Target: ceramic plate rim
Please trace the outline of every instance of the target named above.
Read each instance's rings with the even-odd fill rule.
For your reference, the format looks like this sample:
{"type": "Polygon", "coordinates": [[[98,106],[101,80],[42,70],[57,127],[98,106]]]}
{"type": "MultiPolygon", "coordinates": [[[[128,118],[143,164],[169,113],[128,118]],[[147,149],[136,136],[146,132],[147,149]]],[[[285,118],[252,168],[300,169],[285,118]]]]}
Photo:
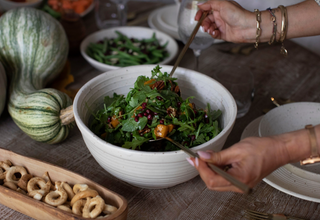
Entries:
{"type": "MultiPolygon", "coordinates": [[[[306,200],[314,202],[320,203],[320,192],[317,197],[313,197],[305,195],[302,194],[304,193],[293,191],[295,190],[289,189],[291,184],[291,186],[299,187],[298,186],[298,182],[295,181],[300,178],[309,183],[310,184],[316,184],[320,185],[318,182],[307,179],[305,179],[298,174],[297,173],[293,173],[292,167],[296,168],[294,166],[290,164],[286,164],[273,172],[263,179],[264,182],[276,189],[289,195],[306,200]],[[278,172],[282,172],[289,175],[292,179],[279,179],[280,174],[278,172]],[[284,185],[287,184],[289,185],[284,185]]],[[[241,140],[247,137],[247,136],[243,135],[249,130],[249,127],[255,125],[255,121],[260,119],[260,122],[264,116],[260,116],[252,121],[247,125],[242,133],[241,138],[241,140]]],[[[257,126],[256,130],[260,127],[257,126]]],[[[255,132],[259,135],[258,131],[255,132]]],[[[258,126],[261,123],[259,122],[258,126]]]]}

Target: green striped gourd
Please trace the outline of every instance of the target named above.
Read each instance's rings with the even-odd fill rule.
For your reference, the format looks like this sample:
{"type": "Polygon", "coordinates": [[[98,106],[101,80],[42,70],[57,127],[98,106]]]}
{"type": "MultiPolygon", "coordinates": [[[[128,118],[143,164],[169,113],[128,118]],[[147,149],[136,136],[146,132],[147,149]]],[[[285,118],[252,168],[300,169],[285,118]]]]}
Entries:
{"type": "Polygon", "coordinates": [[[5,69],[10,82],[9,89],[9,96],[8,111],[15,123],[28,135],[34,140],[51,144],[59,143],[67,137],[70,129],[74,126],[74,121],[69,124],[62,122],[60,113],[64,109],[72,104],[72,101],[66,94],[51,88],[44,88],[48,82],[49,82],[59,74],[66,62],[68,51],[68,45],[66,35],[62,27],[59,22],[46,13],[34,8],[21,8],[8,11],[0,18],[0,61],[3,65],[5,69]]]}
{"type": "Polygon", "coordinates": [[[6,93],[7,83],[6,74],[4,69],[0,61],[0,117],[1,115],[1,114],[4,108],[6,101],[6,93]]]}

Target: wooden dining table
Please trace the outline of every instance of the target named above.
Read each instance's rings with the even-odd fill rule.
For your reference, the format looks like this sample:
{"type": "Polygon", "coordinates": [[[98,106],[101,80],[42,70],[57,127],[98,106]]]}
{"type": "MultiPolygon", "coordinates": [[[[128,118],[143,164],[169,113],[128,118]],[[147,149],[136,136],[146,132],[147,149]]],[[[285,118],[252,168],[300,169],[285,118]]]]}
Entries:
{"type": "MultiPolygon", "coordinates": [[[[62,143],[51,145],[35,141],[18,128],[5,109],[0,118],[0,147],[30,157],[62,167],[82,175],[123,196],[128,201],[128,214],[127,219],[134,220],[206,220],[213,219],[230,220],[245,219],[245,210],[252,210],[269,213],[280,213],[305,219],[320,219],[320,204],[295,197],[282,192],[262,181],[253,188],[253,192],[248,195],[231,192],[219,192],[209,190],[199,176],[181,184],[166,189],[146,189],[133,186],[116,178],[102,168],[94,159],[87,148],[77,127],[74,128],[66,140],[62,143]]],[[[217,43],[202,51],[198,71],[211,77],[221,64],[228,65],[242,65],[248,67],[253,72],[254,78],[255,95],[248,113],[243,117],[236,119],[233,129],[223,148],[227,148],[240,141],[241,135],[248,124],[265,113],[265,109],[271,109],[275,107],[269,98],[279,97],[297,102],[305,101],[312,102],[320,102],[320,57],[288,39],[285,44],[289,56],[283,57],[280,53],[280,45],[273,45],[261,44],[258,50],[237,50],[241,47],[249,49],[254,44],[235,44],[227,42],[217,43]]],[[[79,54],[73,54],[68,57],[74,81],[69,88],[78,89],[91,79],[102,73],[95,69],[79,54]]],[[[167,4],[160,1],[129,1],[128,6],[128,12],[140,12],[134,20],[128,21],[127,25],[148,27],[147,17],[155,9],[167,4]]],[[[0,220],[26,220],[32,218],[0,204],[0,220]]],[[[94,12],[90,12],[87,16],[83,17],[87,35],[98,30],[95,21],[94,12]]],[[[179,66],[184,68],[195,69],[195,59],[192,50],[188,49],[179,66]]],[[[184,45],[181,41],[177,41],[181,52],[184,45]]],[[[174,65],[173,61],[168,65],[174,65]]]]}

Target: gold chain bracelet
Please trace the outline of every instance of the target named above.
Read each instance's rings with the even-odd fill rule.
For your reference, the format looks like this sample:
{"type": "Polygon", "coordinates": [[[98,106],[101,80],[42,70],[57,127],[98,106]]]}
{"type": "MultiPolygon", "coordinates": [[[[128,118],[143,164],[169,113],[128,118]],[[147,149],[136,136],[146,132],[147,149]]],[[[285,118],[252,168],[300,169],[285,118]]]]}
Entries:
{"type": "Polygon", "coordinates": [[[261,35],[261,30],[260,26],[261,18],[261,13],[258,9],[254,9],[254,10],[256,14],[256,22],[257,26],[256,35],[256,41],[254,45],[254,46],[257,50],[259,43],[259,39],[261,35]]]}

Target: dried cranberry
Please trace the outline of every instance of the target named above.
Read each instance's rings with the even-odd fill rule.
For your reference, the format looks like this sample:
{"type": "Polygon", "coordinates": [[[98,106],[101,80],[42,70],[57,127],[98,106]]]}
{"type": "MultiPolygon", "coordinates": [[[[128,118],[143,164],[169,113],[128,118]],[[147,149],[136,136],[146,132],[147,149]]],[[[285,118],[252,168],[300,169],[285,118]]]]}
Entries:
{"type": "Polygon", "coordinates": [[[152,113],[155,115],[158,115],[158,113],[156,112],[152,113]]]}
{"type": "Polygon", "coordinates": [[[144,112],[143,114],[144,116],[148,116],[148,113],[144,112]]]}
{"type": "Polygon", "coordinates": [[[164,124],[164,120],[160,120],[159,122],[160,124],[164,124]]]}
{"type": "Polygon", "coordinates": [[[137,116],[135,116],[135,121],[138,122],[139,121],[139,117],[137,116]]]}
{"type": "Polygon", "coordinates": [[[147,114],[150,114],[150,110],[148,108],[146,111],[147,114]]]}
{"type": "Polygon", "coordinates": [[[152,115],[150,113],[147,117],[148,120],[152,120],[152,115]]]}
{"type": "Polygon", "coordinates": [[[162,100],[162,97],[160,96],[155,97],[159,100],[162,100]]]}
{"type": "Polygon", "coordinates": [[[204,118],[206,118],[207,120],[208,117],[207,113],[206,115],[205,113],[204,118]]]}
{"type": "Polygon", "coordinates": [[[139,118],[143,117],[143,115],[144,114],[140,113],[138,115],[139,118]]]}
{"type": "Polygon", "coordinates": [[[195,135],[191,135],[191,141],[194,141],[195,139],[195,135]]]}
{"type": "Polygon", "coordinates": [[[111,122],[111,117],[109,116],[107,120],[109,121],[107,122],[111,122]]]}
{"type": "Polygon", "coordinates": [[[142,109],[145,109],[147,104],[146,102],[143,102],[141,106],[142,106],[142,109]]]}

